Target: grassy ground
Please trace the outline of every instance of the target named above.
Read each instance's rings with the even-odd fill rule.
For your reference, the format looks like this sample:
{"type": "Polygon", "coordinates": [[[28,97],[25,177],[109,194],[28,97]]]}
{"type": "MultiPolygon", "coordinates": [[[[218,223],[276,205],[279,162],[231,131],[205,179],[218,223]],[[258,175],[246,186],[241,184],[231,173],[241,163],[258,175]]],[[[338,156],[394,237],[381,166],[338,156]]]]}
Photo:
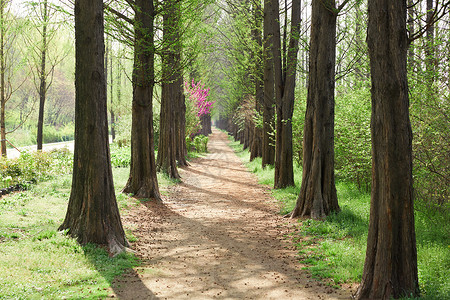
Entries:
{"type": "MultiPolygon", "coordinates": [[[[113,279],[128,269],[139,264],[137,258],[130,254],[123,254],[111,259],[105,250],[89,245],[81,247],[76,242],[56,230],[62,222],[66,211],[71,185],[71,174],[58,175],[52,179],[31,186],[30,190],[16,193],[0,198],[0,299],[95,299],[104,298],[112,293],[110,286],[113,279]]],[[[136,200],[120,193],[120,189],[125,185],[129,172],[128,168],[113,168],[117,199],[122,214],[126,214],[127,209],[131,206],[139,204],[136,200]]],[[[169,180],[163,176],[159,176],[160,188],[170,184],[169,180]]],[[[129,228],[125,228],[129,241],[134,239],[129,228]]]]}
{"type": "MultiPolygon", "coordinates": [[[[334,286],[338,286],[344,283],[359,283],[361,279],[366,250],[370,208],[370,194],[361,192],[351,183],[338,181],[336,185],[341,212],[330,216],[324,221],[307,220],[299,221],[296,231],[291,233],[292,239],[296,245],[298,250],[300,261],[308,266],[307,269],[317,278],[329,278],[334,286]]],[[[424,299],[450,299],[450,246],[449,242],[450,222],[448,214],[442,212],[432,211],[417,202],[415,215],[418,258],[419,284],[424,299]]],[[[273,195],[280,203],[280,214],[286,214],[294,208],[300,188],[301,168],[295,165],[294,170],[296,187],[273,190],[273,195]]],[[[249,170],[256,174],[261,184],[273,186],[274,169],[269,167],[261,169],[261,158],[249,163],[249,152],[242,150],[242,146],[237,142],[232,142],[231,146],[246,164],[249,170]]]]}

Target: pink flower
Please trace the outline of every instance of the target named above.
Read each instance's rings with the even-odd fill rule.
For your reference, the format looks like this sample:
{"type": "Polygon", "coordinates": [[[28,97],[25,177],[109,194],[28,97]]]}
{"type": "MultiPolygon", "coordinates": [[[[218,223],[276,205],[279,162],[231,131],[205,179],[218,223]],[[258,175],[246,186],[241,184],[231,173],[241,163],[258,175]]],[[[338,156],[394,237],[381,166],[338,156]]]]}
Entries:
{"type": "Polygon", "coordinates": [[[195,103],[197,107],[197,116],[201,117],[199,116],[210,114],[211,112],[212,107],[215,102],[209,101],[206,99],[208,98],[210,89],[209,88],[205,89],[203,83],[202,85],[200,80],[197,85],[193,79],[190,88],[189,85],[186,81],[185,84],[185,88],[186,92],[189,94],[189,99],[195,103]]]}

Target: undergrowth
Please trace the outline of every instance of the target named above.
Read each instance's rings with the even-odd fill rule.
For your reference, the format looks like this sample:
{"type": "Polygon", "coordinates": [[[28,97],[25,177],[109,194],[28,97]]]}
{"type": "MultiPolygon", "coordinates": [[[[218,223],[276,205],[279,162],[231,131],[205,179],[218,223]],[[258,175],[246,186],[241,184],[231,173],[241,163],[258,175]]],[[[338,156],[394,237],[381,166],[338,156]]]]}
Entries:
{"type": "MultiPolygon", "coordinates": [[[[321,279],[327,278],[331,285],[338,287],[344,283],[359,283],[361,280],[365,257],[370,210],[370,193],[361,192],[355,184],[337,180],[336,185],[339,203],[341,209],[339,213],[328,216],[324,221],[312,220],[299,220],[295,231],[291,232],[289,236],[298,250],[299,260],[314,277],[321,279]]],[[[420,202],[417,202],[415,212],[419,283],[423,299],[450,299],[450,247],[449,242],[450,222],[448,214],[428,208],[420,202]]],[[[250,153],[242,149],[242,145],[237,142],[231,141],[230,145],[247,166],[249,170],[257,175],[260,184],[267,185],[273,187],[274,168],[270,166],[262,169],[260,157],[249,163],[250,153]]],[[[284,189],[272,189],[273,197],[280,202],[280,213],[284,215],[293,210],[300,190],[301,167],[294,164],[295,186],[284,189]]]]}

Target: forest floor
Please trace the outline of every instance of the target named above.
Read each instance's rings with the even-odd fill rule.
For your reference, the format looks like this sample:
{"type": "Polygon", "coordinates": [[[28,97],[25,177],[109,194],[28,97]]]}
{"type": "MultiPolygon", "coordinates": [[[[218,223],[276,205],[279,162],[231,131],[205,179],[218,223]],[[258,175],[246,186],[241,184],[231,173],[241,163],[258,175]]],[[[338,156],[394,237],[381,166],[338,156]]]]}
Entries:
{"type": "Polygon", "coordinates": [[[140,205],[133,208],[123,219],[126,226],[133,229],[133,234],[137,239],[131,246],[142,260],[143,264],[113,282],[113,297],[124,299],[350,299],[352,290],[347,288],[337,289],[313,279],[298,261],[296,251],[288,233],[295,231],[296,221],[283,218],[279,213],[279,206],[271,196],[269,188],[258,184],[256,177],[250,173],[228,145],[227,134],[214,129],[209,141],[207,156],[190,161],[190,166],[179,170],[183,181],[169,188],[168,195],[163,197],[163,202],[142,201],[140,205]]]}

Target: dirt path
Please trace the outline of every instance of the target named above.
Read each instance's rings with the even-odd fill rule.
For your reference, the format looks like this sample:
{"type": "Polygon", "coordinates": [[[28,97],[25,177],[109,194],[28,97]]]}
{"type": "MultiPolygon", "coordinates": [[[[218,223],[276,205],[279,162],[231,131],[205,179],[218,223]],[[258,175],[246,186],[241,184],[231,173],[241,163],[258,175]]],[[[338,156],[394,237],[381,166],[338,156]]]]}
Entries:
{"type": "Polygon", "coordinates": [[[137,229],[133,233],[139,238],[133,247],[146,263],[133,272],[115,281],[113,287],[117,296],[122,299],[350,299],[350,292],[336,290],[314,281],[296,260],[296,253],[288,242],[282,237],[294,227],[294,221],[283,218],[277,214],[278,209],[267,188],[260,186],[253,174],[249,173],[228,145],[226,134],[214,130],[209,143],[209,153],[206,157],[195,160],[190,166],[180,171],[183,183],[170,188],[169,195],[164,197],[164,204],[156,204],[150,201],[138,207],[125,217],[125,223],[137,229]]]}

